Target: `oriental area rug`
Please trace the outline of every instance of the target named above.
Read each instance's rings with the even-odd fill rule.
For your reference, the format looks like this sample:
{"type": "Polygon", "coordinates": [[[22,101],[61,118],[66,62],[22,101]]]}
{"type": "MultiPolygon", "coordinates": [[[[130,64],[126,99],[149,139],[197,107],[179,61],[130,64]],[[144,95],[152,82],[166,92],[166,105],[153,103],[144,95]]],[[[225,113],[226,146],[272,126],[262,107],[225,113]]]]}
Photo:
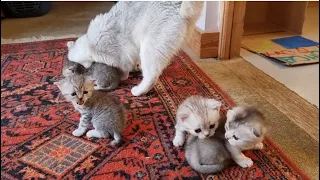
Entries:
{"type": "Polygon", "coordinates": [[[219,173],[203,175],[193,171],[185,160],[183,148],[174,147],[172,141],[174,134],[175,116],[178,105],[189,96],[198,94],[210,98],[214,98],[221,101],[223,105],[221,109],[223,114],[231,107],[236,105],[227,95],[195,65],[185,52],[181,51],[172,59],[171,65],[166,68],[155,87],[147,94],[140,97],[133,97],[130,91],[132,87],[140,82],[142,77],[140,72],[131,73],[129,79],[122,82],[117,90],[110,92],[121,100],[127,110],[128,123],[123,133],[123,143],[118,147],[110,146],[110,139],[89,139],[85,136],[79,138],[71,135],[72,131],[77,127],[80,115],[62,96],[57,86],[52,83],[61,78],[62,66],[67,53],[66,42],[71,39],[60,39],[47,41],[17,44],[1,45],[1,179],[146,179],[187,179],[308,179],[277,147],[268,137],[264,142],[265,147],[261,150],[248,151],[245,154],[253,159],[254,163],[252,167],[244,169],[236,165],[232,165],[219,173]]]}

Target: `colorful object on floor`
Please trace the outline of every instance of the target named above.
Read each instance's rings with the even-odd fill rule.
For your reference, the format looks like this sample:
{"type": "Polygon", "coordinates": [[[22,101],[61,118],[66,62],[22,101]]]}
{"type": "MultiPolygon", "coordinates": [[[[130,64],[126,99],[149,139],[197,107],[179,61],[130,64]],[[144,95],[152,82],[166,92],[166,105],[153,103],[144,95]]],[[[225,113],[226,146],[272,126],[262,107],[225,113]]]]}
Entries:
{"type": "Polygon", "coordinates": [[[300,36],[291,36],[293,37],[289,37],[274,39],[272,39],[272,41],[288,49],[294,49],[298,48],[305,47],[317,46],[319,43],[313,41],[300,36]]]}
{"type": "Polygon", "coordinates": [[[299,48],[282,50],[274,51],[270,51],[262,53],[264,55],[267,57],[271,58],[276,59],[287,65],[294,65],[309,64],[318,63],[319,61],[319,47],[315,46],[311,46],[313,47],[303,47],[299,48]]]}
{"type": "Polygon", "coordinates": [[[258,41],[254,39],[250,40],[246,40],[244,44],[243,42],[243,48],[247,49],[254,52],[261,53],[269,51],[285,50],[285,48],[269,40],[260,40],[258,41]]]}
{"type": "MultiPolygon", "coordinates": [[[[273,60],[287,66],[294,66],[306,64],[310,64],[319,63],[319,48],[318,43],[313,46],[304,47],[300,47],[288,49],[280,45],[285,45],[289,42],[294,42],[294,40],[290,41],[290,36],[288,41],[284,38],[271,40],[252,39],[243,41],[242,47],[250,51],[258,54],[273,60]],[[279,44],[272,41],[279,40],[279,44]],[[286,40],[280,40],[284,39],[286,40]]],[[[295,38],[297,43],[299,39],[305,41],[300,38],[295,38]]],[[[304,43],[300,43],[299,46],[303,44],[304,43]]],[[[311,40],[305,39],[310,42],[311,40]]],[[[313,43],[307,43],[310,45],[313,43]]],[[[301,37],[299,36],[293,36],[296,37],[301,37]]],[[[304,45],[307,45],[305,42],[304,45]]],[[[293,47],[298,45],[294,45],[293,47]]]]}
{"type": "Polygon", "coordinates": [[[146,95],[139,97],[132,96],[130,89],[141,81],[142,76],[140,72],[131,73],[129,79],[121,83],[119,89],[111,93],[119,97],[127,109],[128,123],[123,135],[124,141],[120,147],[114,147],[109,144],[110,139],[89,139],[84,136],[80,138],[72,136],[71,132],[77,127],[79,116],[78,112],[74,112],[72,105],[63,99],[58,88],[52,83],[61,78],[61,72],[64,58],[66,58],[66,42],[71,39],[58,40],[7,45],[1,45],[1,169],[1,179],[125,179],[279,179],[308,179],[268,138],[264,141],[265,149],[246,152],[246,155],[253,159],[254,165],[246,169],[233,165],[217,174],[205,175],[198,174],[190,168],[185,159],[183,150],[173,146],[175,113],[178,105],[188,96],[196,94],[218,99],[223,103],[222,110],[224,114],[234,104],[226,94],[199,69],[185,53],[181,51],[173,60],[171,64],[163,73],[155,87],[146,95]]]}

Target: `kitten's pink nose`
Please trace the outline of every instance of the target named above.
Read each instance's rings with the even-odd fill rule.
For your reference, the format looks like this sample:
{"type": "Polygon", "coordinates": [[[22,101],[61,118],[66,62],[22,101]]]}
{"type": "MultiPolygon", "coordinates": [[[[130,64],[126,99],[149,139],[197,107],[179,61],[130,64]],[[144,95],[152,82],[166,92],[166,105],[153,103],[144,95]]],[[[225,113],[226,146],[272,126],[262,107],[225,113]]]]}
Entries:
{"type": "Polygon", "coordinates": [[[206,137],[210,134],[209,133],[208,131],[204,131],[203,133],[206,137]]]}

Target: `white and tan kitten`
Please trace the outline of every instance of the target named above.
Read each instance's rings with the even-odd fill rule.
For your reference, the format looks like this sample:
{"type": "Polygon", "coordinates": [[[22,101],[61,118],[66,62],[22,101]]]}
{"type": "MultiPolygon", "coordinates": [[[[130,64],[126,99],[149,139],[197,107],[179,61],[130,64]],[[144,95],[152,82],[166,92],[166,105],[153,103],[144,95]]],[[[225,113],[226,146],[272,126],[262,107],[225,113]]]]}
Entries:
{"type": "Polygon", "coordinates": [[[177,111],[175,131],[175,136],[173,140],[174,146],[182,146],[185,141],[185,132],[187,132],[194,136],[198,137],[200,139],[204,139],[204,138],[213,136],[219,124],[221,102],[214,99],[209,99],[198,95],[194,95],[187,98],[179,107],[177,111]]]}

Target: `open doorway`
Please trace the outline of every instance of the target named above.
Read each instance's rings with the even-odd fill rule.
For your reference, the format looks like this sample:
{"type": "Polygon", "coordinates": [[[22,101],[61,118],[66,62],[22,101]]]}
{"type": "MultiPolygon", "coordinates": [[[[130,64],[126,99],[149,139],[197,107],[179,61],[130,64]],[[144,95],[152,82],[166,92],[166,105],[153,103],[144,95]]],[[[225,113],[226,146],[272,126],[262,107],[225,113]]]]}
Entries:
{"type": "Polygon", "coordinates": [[[273,41],[287,37],[302,37],[317,43],[319,42],[319,6],[318,2],[314,2],[310,3],[306,2],[247,2],[245,19],[244,24],[244,31],[241,43],[242,47],[240,55],[244,59],[258,68],[296,93],[300,96],[319,108],[319,66],[318,62],[312,62],[313,59],[319,59],[319,46],[312,46],[305,49],[312,53],[312,50],[308,50],[308,48],[313,48],[315,53],[304,55],[295,55],[295,57],[302,56],[311,58],[304,65],[296,64],[291,65],[285,64],[276,59],[265,57],[266,52],[292,52],[292,49],[285,49],[281,46],[275,45],[273,41]],[[315,64],[306,64],[308,63],[317,63],[315,64]]]}

